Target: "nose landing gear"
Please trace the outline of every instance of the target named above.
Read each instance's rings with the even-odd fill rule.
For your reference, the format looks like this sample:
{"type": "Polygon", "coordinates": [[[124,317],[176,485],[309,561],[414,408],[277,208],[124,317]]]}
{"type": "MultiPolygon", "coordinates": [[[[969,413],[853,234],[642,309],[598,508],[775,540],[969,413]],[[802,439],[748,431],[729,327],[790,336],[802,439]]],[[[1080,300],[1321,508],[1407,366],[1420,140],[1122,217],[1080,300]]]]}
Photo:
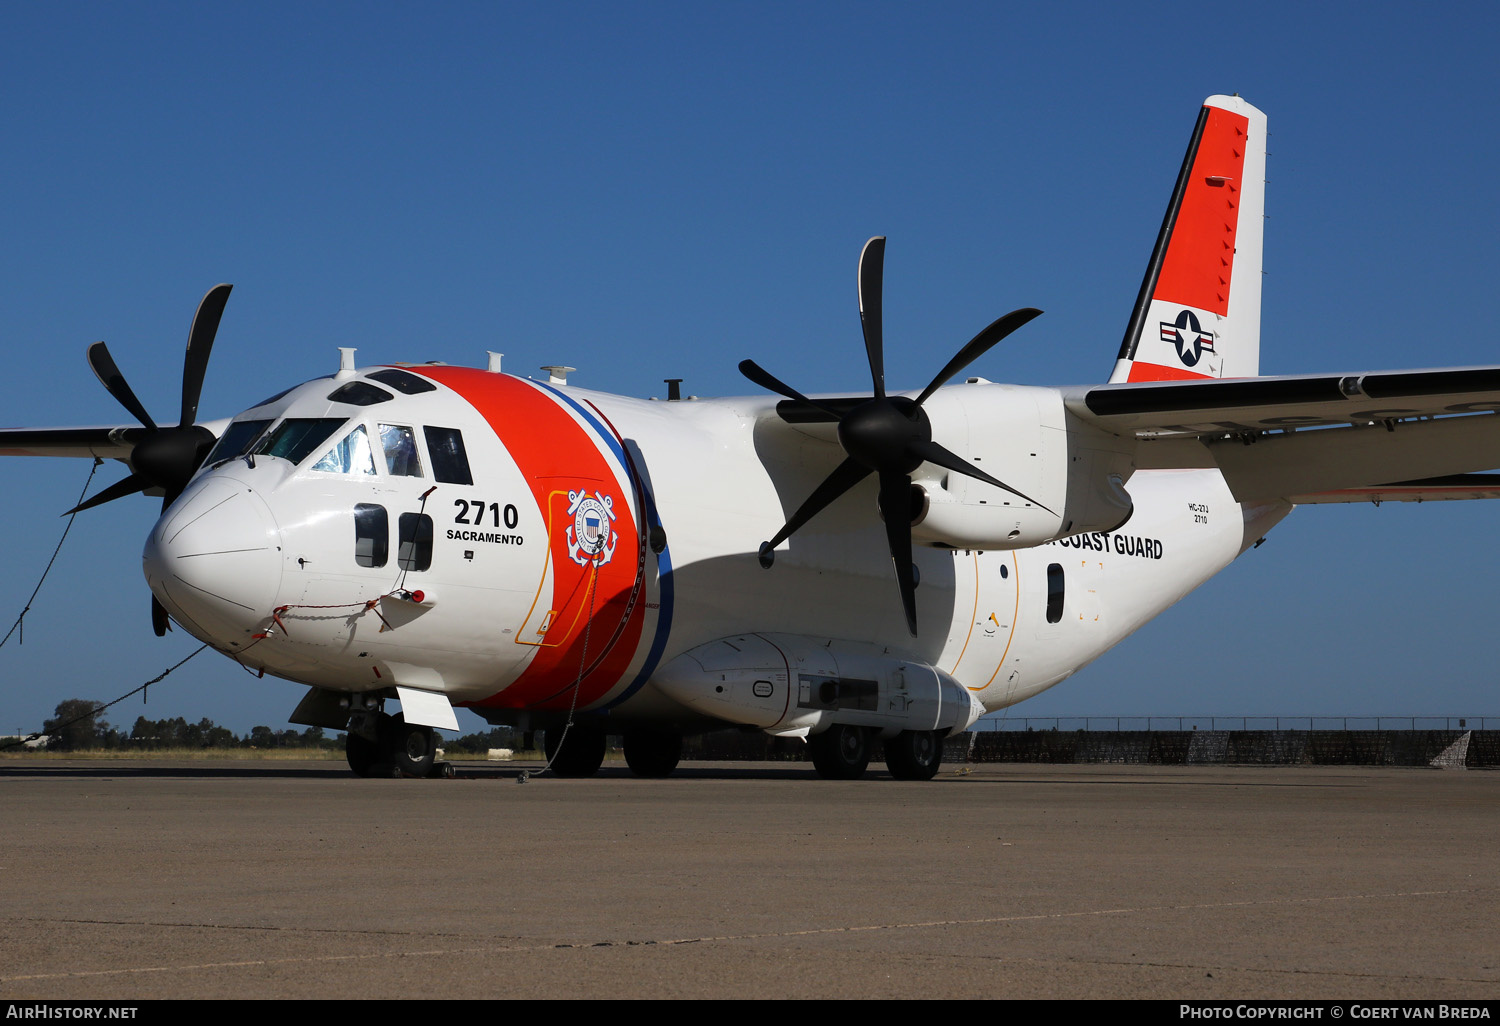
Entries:
{"type": "Polygon", "coordinates": [[[383,713],[357,714],[351,718],[346,739],[346,756],[349,767],[356,775],[364,777],[405,777],[452,776],[451,764],[437,762],[437,735],[430,726],[406,723],[403,714],[389,715],[383,713]]]}

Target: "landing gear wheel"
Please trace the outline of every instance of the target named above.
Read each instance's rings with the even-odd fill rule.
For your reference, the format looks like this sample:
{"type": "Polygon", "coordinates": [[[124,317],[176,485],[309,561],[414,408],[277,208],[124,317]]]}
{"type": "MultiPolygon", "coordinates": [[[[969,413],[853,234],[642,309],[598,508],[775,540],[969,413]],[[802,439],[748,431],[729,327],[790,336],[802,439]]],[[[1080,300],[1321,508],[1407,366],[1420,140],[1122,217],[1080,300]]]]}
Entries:
{"type": "Polygon", "coordinates": [[[931,780],[936,774],[942,761],[943,747],[942,740],[935,731],[903,731],[896,736],[885,741],[884,746],[886,764],[893,777],[899,780],[931,780]]]}
{"type": "Polygon", "coordinates": [[[586,777],[594,775],[599,769],[604,759],[606,740],[605,732],[596,725],[576,722],[567,731],[564,739],[564,726],[546,730],[544,736],[544,752],[548,759],[553,773],[560,777],[586,777]]]}
{"type": "Polygon", "coordinates": [[[346,735],[346,758],[351,771],[361,777],[378,776],[377,769],[381,759],[381,752],[378,744],[350,730],[346,735]]]}
{"type": "Polygon", "coordinates": [[[819,776],[825,779],[846,780],[856,780],[863,775],[869,763],[871,754],[870,734],[865,728],[841,724],[836,724],[827,730],[808,739],[813,764],[819,776]]]}
{"type": "Polygon", "coordinates": [[[674,732],[645,728],[627,731],[624,736],[624,752],[627,765],[636,776],[648,778],[661,778],[670,775],[678,764],[681,756],[682,736],[674,732]]]}
{"type": "Polygon", "coordinates": [[[406,724],[403,714],[397,714],[385,724],[388,740],[388,755],[399,775],[420,778],[428,776],[433,767],[437,748],[435,732],[428,726],[406,724]]]}

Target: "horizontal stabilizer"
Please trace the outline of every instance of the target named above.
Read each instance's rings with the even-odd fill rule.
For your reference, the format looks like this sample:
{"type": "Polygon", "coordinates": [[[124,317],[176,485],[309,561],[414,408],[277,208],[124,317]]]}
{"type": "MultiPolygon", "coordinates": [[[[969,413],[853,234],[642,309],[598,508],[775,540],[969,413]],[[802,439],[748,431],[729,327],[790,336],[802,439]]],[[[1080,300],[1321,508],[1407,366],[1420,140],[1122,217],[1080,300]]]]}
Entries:
{"type": "Polygon", "coordinates": [[[1212,437],[1234,432],[1275,430],[1493,412],[1500,408],[1500,367],[1490,366],[1327,375],[1280,376],[1245,379],[1110,384],[1070,390],[1067,399],[1070,410],[1117,434],[1133,433],[1139,437],[1186,434],[1212,437]]]}

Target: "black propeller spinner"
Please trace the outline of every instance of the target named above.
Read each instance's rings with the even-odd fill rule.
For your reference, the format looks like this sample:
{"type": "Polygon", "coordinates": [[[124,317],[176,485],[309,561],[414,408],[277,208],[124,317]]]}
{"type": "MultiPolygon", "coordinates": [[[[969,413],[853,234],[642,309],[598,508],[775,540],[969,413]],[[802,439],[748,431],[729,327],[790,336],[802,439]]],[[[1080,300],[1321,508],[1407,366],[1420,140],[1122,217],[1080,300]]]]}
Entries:
{"type": "Polygon", "coordinates": [[[801,394],[747,359],[738,368],[749,380],[808,408],[798,412],[797,421],[836,423],[839,442],[848,456],[808,497],[773,538],[763,543],[758,554],[763,567],[771,567],[776,546],[873,472],[879,476],[879,503],[909,631],[916,637],[915,586],[911,534],[911,473],[926,461],[1001,488],[1043,508],[1047,507],[986,473],[932,440],[931,422],[921,405],[941,386],[1002,339],[1043,312],[1032,307],[1011,311],[982,330],[948,362],[916,399],[885,395],[881,296],[885,237],[874,237],[865,244],[859,263],[859,299],[861,322],[872,379],[872,397],[850,408],[848,401],[839,401],[846,413],[801,394]]]}
{"type": "MultiPolygon", "coordinates": [[[[191,326],[184,363],[180,419],[176,427],[159,427],[150,417],[119,370],[103,341],[93,343],[88,350],[88,363],[108,392],[143,425],[145,430],[136,439],[128,460],[133,473],[69,510],[70,514],[154,487],[164,490],[163,511],[179,496],[216,441],[211,431],[195,424],[202,387],[212,346],[232,285],[220,284],[211,289],[201,300],[191,326]]],[[[160,637],[168,630],[167,612],[153,596],[152,615],[154,631],[160,637]]]]}

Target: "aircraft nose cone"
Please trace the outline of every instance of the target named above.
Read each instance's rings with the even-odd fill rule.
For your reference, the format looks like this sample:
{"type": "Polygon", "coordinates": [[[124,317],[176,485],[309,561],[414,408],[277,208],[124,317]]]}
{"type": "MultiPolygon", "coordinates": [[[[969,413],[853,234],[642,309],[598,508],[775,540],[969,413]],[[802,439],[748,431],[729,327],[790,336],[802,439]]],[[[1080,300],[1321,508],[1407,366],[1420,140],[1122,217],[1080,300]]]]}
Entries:
{"type": "Polygon", "coordinates": [[[153,529],[143,552],[143,570],[154,594],[181,624],[203,640],[231,644],[243,642],[245,633],[259,628],[271,614],[281,585],[280,533],[268,507],[258,495],[241,482],[209,478],[172,506],[153,529]]]}

